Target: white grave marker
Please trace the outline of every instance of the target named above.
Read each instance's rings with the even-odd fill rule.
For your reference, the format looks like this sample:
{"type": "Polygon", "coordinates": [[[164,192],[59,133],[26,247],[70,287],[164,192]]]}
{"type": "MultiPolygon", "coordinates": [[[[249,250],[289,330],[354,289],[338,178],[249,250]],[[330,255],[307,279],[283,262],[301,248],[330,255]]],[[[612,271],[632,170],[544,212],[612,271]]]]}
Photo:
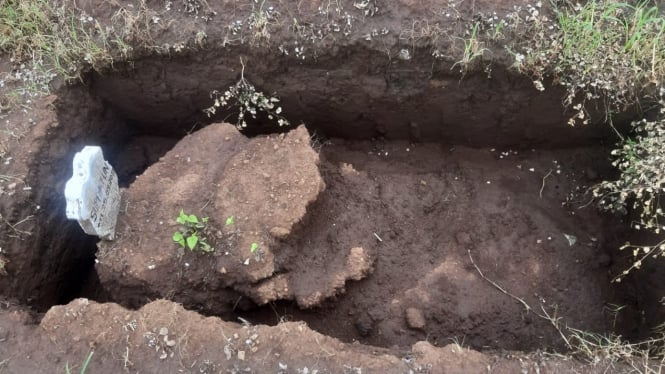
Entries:
{"type": "Polygon", "coordinates": [[[120,200],[117,176],[110,164],[104,160],[101,147],[96,146],[85,146],[82,151],[75,154],[73,161],[73,177],[67,181],[65,189],[66,207],[66,218],[77,220],[85,233],[98,236],[103,239],[108,240],[114,239],[115,229],[120,200]]]}

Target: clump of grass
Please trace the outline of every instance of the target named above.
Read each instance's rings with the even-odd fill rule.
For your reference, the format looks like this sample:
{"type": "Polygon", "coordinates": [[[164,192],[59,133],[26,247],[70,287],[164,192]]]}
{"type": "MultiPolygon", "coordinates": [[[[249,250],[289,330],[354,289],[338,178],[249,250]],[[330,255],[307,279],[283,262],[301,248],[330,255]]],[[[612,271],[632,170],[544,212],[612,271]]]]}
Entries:
{"type": "Polygon", "coordinates": [[[464,38],[459,38],[463,43],[462,55],[461,59],[454,63],[451,69],[460,66],[460,71],[463,75],[468,71],[471,65],[478,59],[482,59],[483,55],[488,51],[485,47],[485,43],[479,38],[479,29],[480,25],[476,22],[470,31],[468,37],[464,38]]]}
{"type": "Polygon", "coordinates": [[[564,103],[575,109],[576,115],[571,118],[569,124],[588,123],[589,119],[584,110],[587,101],[603,99],[608,113],[622,111],[651,97],[665,84],[665,18],[656,4],[642,0],[632,4],[612,0],[595,0],[582,3],[568,3],[555,9],[556,23],[541,14],[532,12],[525,21],[532,39],[524,41],[516,50],[516,67],[541,79],[545,76],[553,77],[555,82],[567,88],[564,103]]]}
{"type": "Polygon", "coordinates": [[[59,7],[55,6],[46,0],[22,1],[18,0],[0,0],[0,16],[4,21],[0,29],[0,51],[10,54],[13,61],[18,62],[33,62],[41,67],[49,67],[65,77],[71,77],[82,61],[94,66],[110,62],[111,58],[107,50],[106,42],[100,32],[94,30],[101,29],[98,23],[82,14],[76,15],[73,10],[63,5],[59,7]]]}
{"type": "Polygon", "coordinates": [[[36,49],[47,44],[48,36],[43,34],[48,28],[50,21],[48,16],[44,9],[49,4],[45,1],[0,0],[0,19],[4,20],[0,26],[0,51],[12,53],[15,56],[28,56],[36,49]]]}
{"type": "Polygon", "coordinates": [[[132,10],[120,6],[108,24],[103,24],[78,8],[73,0],[54,1],[42,0],[0,0],[0,52],[9,54],[14,63],[33,64],[37,71],[48,71],[68,79],[76,78],[86,69],[103,70],[113,65],[115,60],[128,60],[137,47],[143,48],[148,47],[153,40],[151,33],[155,27],[159,27],[157,14],[146,6],[145,0],[139,1],[132,10]]]}

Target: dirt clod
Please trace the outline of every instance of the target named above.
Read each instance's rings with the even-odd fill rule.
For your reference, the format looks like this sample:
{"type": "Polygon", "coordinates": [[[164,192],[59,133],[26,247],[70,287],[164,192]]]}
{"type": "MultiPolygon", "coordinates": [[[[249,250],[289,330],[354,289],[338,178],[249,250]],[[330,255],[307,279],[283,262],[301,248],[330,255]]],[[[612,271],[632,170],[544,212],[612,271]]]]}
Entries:
{"type": "Polygon", "coordinates": [[[419,309],[410,307],[412,308],[406,308],[406,312],[405,316],[408,327],[412,329],[419,330],[424,330],[426,325],[426,321],[423,312],[419,309]]]}
{"type": "Polygon", "coordinates": [[[369,336],[372,332],[374,323],[370,317],[365,312],[355,321],[354,325],[358,332],[361,336],[365,337],[369,336]]]}
{"type": "Polygon", "coordinates": [[[290,233],[291,232],[287,229],[282,227],[273,227],[270,231],[271,236],[272,236],[277,239],[283,239],[287,238],[290,233]]]}
{"type": "Polygon", "coordinates": [[[457,243],[460,245],[468,246],[468,245],[472,244],[471,236],[466,232],[460,232],[455,235],[455,236],[457,243]]]}
{"type": "Polygon", "coordinates": [[[168,296],[188,305],[201,305],[218,313],[238,307],[236,294],[240,293],[259,304],[282,299],[295,299],[304,307],[311,307],[342,291],[347,280],[360,280],[372,271],[373,257],[361,247],[340,250],[334,255],[343,261],[337,270],[329,269],[328,280],[312,282],[306,290],[293,286],[295,271],[283,271],[275,261],[274,251],[281,250],[283,256],[296,248],[281,249],[281,242],[289,238],[295,226],[303,220],[309,207],[326,187],[318,169],[319,155],[310,148],[308,131],[302,126],[285,134],[247,139],[229,124],[214,124],[188,136],[141,175],[123,192],[123,204],[128,208],[120,214],[117,241],[100,243],[97,267],[102,284],[107,285],[112,297],[122,299],[140,289],[148,290],[156,295],[168,296]],[[205,254],[180,248],[171,238],[178,225],[173,221],[180,210],[209,220],[200,233],[214,249],[213,253],[205,254]],[[212,299],[207,296],[208,289],[217,289],[228,296],[212,299]]]}

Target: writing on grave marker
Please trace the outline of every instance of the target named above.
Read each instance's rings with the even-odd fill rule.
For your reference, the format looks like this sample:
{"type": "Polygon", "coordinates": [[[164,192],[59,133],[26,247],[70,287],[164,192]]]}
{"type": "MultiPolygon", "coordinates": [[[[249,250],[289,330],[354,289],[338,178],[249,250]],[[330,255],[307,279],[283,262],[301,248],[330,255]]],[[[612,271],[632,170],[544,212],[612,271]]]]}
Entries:
{"type": "Polygon", "coordinates": [[[85,146],[82,151],[75,154],[73,161],[73,177],[67,181],[65,188],[66,208],[66,215],[68,219],[77,220],[85,233],[96,236],[106,240],[113,240],[115,235],[115,228],[119,209],[120,197],[116,173],[111,166],[103,157],[102,149],[97,146],[85,146]]]}

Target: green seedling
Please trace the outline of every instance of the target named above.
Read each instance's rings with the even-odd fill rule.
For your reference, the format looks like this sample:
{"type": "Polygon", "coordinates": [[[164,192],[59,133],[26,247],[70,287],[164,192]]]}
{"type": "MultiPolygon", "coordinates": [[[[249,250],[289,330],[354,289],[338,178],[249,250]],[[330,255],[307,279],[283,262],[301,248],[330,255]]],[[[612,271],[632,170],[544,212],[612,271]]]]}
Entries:
{"type": "Polygon", "coordinates": [[[234,224],[234,216],[231,216],[227,218],[226,223],[227,226],[230,225],[234,224]]]}
{"type": "Polygon", "coordinates": [[[251,245],[250,252],[253,253],[257,251],[259,247],[260,246],[256,243],[254,241],[251,245]]]}
{"type": "Polygon", "coordinates": [[[174,233],[172,239],[182,247],[187,248],[191,251],[193,251],[197,248],[205,252],[210,252],[214,250],[207,242],[205,238],[201,235],[201,231],[205,230],[208,220],[207,216],[200,219],[194,214],[186,214],[182,209],[175,221],[183,227],[174,233]]]}

